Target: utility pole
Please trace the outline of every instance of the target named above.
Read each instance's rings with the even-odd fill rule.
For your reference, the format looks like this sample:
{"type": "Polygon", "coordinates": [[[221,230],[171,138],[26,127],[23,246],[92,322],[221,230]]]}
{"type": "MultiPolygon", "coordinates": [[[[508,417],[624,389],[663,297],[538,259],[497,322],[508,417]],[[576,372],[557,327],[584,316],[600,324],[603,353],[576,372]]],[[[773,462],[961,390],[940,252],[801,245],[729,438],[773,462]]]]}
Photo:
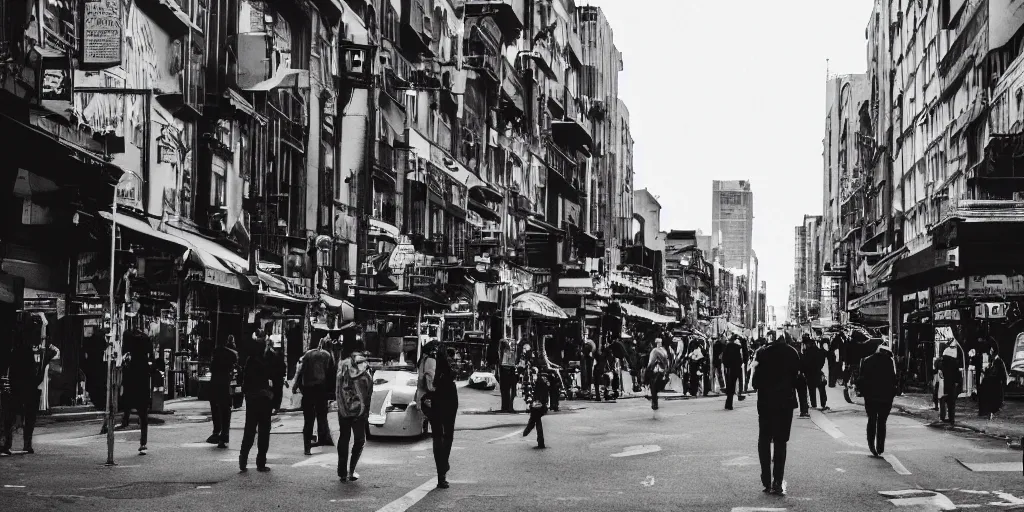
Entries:
{"type": "Polygon", "coordinates": [[[370,83],[367,92],[367,127],[365,139],[365,145],[364,166],[357,182],[357,267],[355,293],[355,309],[354,313],[357,321],[364,321],[361,299],[363,286],[360,280],[367,257],[368,235],[370,220],[372,212],[372,174],[375,161],[375,146],[377,126],[377,103],[379,86],[378,77],[375,71],[377,55],[377,46],[369,46],[367,50],[366,63],[371,66],[370,83]]]}

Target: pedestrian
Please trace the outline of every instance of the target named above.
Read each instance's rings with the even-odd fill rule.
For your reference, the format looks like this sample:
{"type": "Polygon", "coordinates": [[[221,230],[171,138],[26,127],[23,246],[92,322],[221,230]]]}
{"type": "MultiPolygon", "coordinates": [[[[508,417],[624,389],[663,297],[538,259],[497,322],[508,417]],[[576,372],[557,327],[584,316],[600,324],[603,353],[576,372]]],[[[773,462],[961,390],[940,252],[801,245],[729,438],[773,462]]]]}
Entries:
{"type": "Polygon", "coordinates": [[[41,387],[47,369],[51,361],[60,357],[60,351],[50,344],[42,348],[38,348],[26,338],[23,325],[16,324],[13,330],[11,348],[6,365],[9,390],[0,389],[0,395],[3,399],[0,409],[2,420],[2,435],[3,441],[0,447],[0,455],[7,456],[11,455],[13,440],[12,434],[17,413],[21,411],[23,419],[23,451],[28,454],[34,454],[32,439],[41,396],[41,387]]]}
{"type": "Polygon", "coordinates": [[[287,379],[287,369],[286,360],[284,354],[284,338],[282,334],[282,346],[279,350],[273,346],[273,340],[268,338],[268,345],[270,348],[270,358],[269,360],[273,384],[272,415],[277,415],[281,408],[283,400],[283,388],[289,386],[287,379]]]}
{"type": "Polygon", "coordinates": [[[319,346],[312,348],[303,355],[297,363],[294,383],[292,387],[293,393],[301,393],[301,404],[304,418],[303,437],[305,455],[310,455],[313,444],[313,427],[316,422],[318,429],[315,446],[333,446],[328,419],[328,402],[332,377],[336,375],[334,356],[326,348],[329,338],[325,336],[321,340],[319,346]]]}
{"type": "Polygon", "coordinates": [[[583,345],[582,351],[581,372],[581,384],[585,395],[589,394],[592,387],[595,389],[595,398],[600,397],[596,392],[600,388],[595,382],[595,367],[597,351],[597,344],[593,341],[592,336],[588,336],[583,345]]]}
{"type": "Polygon", "coordinates": [[[258,471],[263,472],[271,471],[267,464],[267,453],[269,448],[270,430],[275,384],[278,373],[276,369],[276,355],[264,331],[261,329],[256,331],[252,347],[245,363],[243,386],[246,405],[246,417],[238,468],[244,473],[247,469],[248,455],[255,440],[258,451],[256,461],[258,471]]]}
{"type": "Polygon", "coordinates": [[[227,448],[230,437],[230,422],[233,403],[231,382],[233,373],[238,362],[238,356],[233,335],[229,335],[224,341],[218,340],[218,344],[215,348],[211,359],[210,402],[213,427],[213,432],[206,443],[217,444],[219,448],[227,448]]]}
{"type": "Polygon", "coordinates": [[[961,358],[962,351],[955,339],[951,339],[945,344],[941,353],[940,368],[940,378],[942,385],[940,404],[940,420],[955,425],[956,401],[962,391],[963,381],[962,371],[963,365],[961,358]]]}
{"type": "Polygon", "coordinates": [[[560,406],[561,392],[564,387],[558,369],[553,367],[548,362],[548,366],[545,370],[549,380],[549,396],[550,410],[554,412],[560,412],[560,406]]]}
{"type": "Polygon", "coordinates": [[[542,418],[547,412],[548,396],[551,390],[550,377],[546,363],[542,360],[538,359],[534,364],[530,371],[535,384],[534,389],[534,399],[529,408],[530,412],[530,416],[526,427],[523,432],[523,437],[528,436],[536,427],[537,433],[537,443],[538,448],[542,449],[546,448],[543,429],[542,418]]]}
{"type": "Polygon", "coordinates": [[[828,411],[826,387],[823,371],[826,359],[826,355],[823,350],[819,348],[816,342],[808,336],[804,340],[804,347],[801,356],[801,369],[806,381],[806,388],[811,408],[817,408],[818,399],[820,396],[821,408],[822,411],[828,411]]]}
{"type": "Polygon", "coordinates": [[[719,389],[722,390],[726,388],[723,363],[723,354],[727,344],[724,338],[719,337],[714,344],[712,352],[713,380],[717,381],[719,389]]]}
{"type": "Polygon", "coordinates": [[[730,343],[723,347],[722,362],[726,380],[726,386],[725,386],[727,397],[725,407],[726,410],[733,410],[734,404],[734,396],[738,394],[738,399],[741,401],[745,400],[743,385],[743,368],[744,360],[743,349],[740,337],[734,334],[730,343]]]}
{"type": "Polygon", "coordinates": [[[999,412],[1003,405],[1004,393],[1008,376],[1005,364],[999,355],[997,345],[991,344],[988,348],[988,355],[989,361],[981,380],[979,388],[979,417],[988,416],[990,420],[994,414],[999,412]]]}
{"type": "Polygon", "coordinates": [[[123,334],[123,343],[124,361],[122,371],[122,384],[121,407],[123,411],[122,428],[128,429],[131,410],[135,409],[139,417],[141,433],[140,438],[139,455],[146,455],[147,449],[149,412],[152,400],[153,347],[148,335],[138,330],[132,330],[123,334]]]}
{"type": "MultiPolygon", "coordinates": [[[[800,351],[801,345],[794,343],[792,338],[788,338],[788,344],[797,351],[801,358],[801,370],[797,377],[796,386],[797,393],[800,412],[799,418],[809,418],[808,385],[808,381],[807,377],[803,372],[802,354],[800,351]]],[[[809,340],[809,336],[804,333],[803,338],[804,341],[809,340]]]]}
{"type": "Polygon", "coordinates": [[[696,396],[700,393],[703,386],[704,376],[706,370],[709,364],[703,340],[693,336],[688,352],[689,378],[689,389],[691,396],[696,396]]]}
{"type": "Polygon", "coordinates": [[[516,346],[514,340],[508,339],[500,341],[499,356],[499,374],[498,374],[501,396],[501,411],[507,413],[514,413],[514,399],[516,392],[517,377],[516,366],[516,346]]]}
{"type": "Polygon", "coordinates": [[[862,360],[857,386],[864,398],[867,417],[867,440],[869,449],[874,456],[878,456],[885,452],[886,422],[892,408],[897,389],[896,370],[892,353],[889,347],[883,344],[878,347],[875,353],[862,360]]]}
{"type": "Polygon", "coordinates": [[[433,452],[437,474],[437,487],[446,490],[449,486],[446,476],[450,468],[450,458],[454,435],[454,429],[458,406],[458,395],[453,372],[447,352],[436,338],[423,347],[418,369],[417,390],[418,403],[428,419],[433,440],[433,452]]]}
{"type": "Polygon", "coordinates": [[[793,415],[793,410],[797,407],[796,384],[799,373],[799,354],[781,338],[759,350],[755,357],[752,385],[758,393],[757,405],[759,430],[758,441],[758,450],[761,469],[761,479],[765,492],[780,495],[786,495],[787,487],[784,477],[788,442],[790,438],[793,415]],[[774,460],[772,451],[774,446],[774,460]]]}
{"type": "MultiPolygon", "coordinates": [[[[362,340],[356,340],[349,351],[345,350],[338,366],[335,382],[335,393],[338,406],[338,418],[340,429],[338,447],[338,460],[337,473],[340,481],[357,481],[359,477],[355,470],[365,444],[366,433],[368,429],[368,419],[373,391],[373,379],[370,374],[368,363],[363,353],[364,348],[362,340]],[[349,444],[352,440],[351,457],[349,459],[349,444]]],[[[312,424],[307,415],[307,426],[312,424]]],[[[313,432],[308,426],[308,433],[313,432]]]]}
{"type": "Polygon", "coordinates": [[[649,354],[647,366],[644,373],[646,383],[649,387],[653,410],[659,410],[658,398],[658,394],[665,389],[669,379],[669,371],[672,367],[672,360],[668,351],[663,346],[663,342],[662,338],[655,338],[654,343],[654,347],[649,354]]]}

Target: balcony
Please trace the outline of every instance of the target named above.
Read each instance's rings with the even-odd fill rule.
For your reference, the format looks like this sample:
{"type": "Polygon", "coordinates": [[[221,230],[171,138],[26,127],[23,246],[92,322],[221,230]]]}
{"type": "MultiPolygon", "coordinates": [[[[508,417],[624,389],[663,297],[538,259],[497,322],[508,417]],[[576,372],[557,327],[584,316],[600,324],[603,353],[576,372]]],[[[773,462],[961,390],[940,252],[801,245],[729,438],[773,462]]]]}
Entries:
{"type": "Polygon", "coordinates": [[[531,58],[540,70],[550,79],[555,81],[559,81],[559,77],[553,67],[555,61],[549,47],[542,42],[535,44],[532,50],[523,54],[525,56],[531,58]]]}
{"type": "Polygon", "coordinates": [[[429,57],[434,56],[430,47],[430,40],[428,36],[430,28],[424,24],[429,12],[426,0],[402,0],[401,31],[402,50],[411,56],[425,55],[429,57]]]}
{"type": "Polygon", "coordinates": [[[497,83],[501,82],[500,70],[502,57],[496,54],[493,55],[480,52],[482,53],[467,56],[465,63],[468,69],[472,69],[477,71],[488,77],[492,82],[497,83]]]}
{"type": "Polygon", "coordinates": [[[397,184],[397,172],[395,163],[395,149],[386,142],[382,141],[378,143],[378,148],[374,168],[374,177],[386,184],[389,187],[393,189],[397,184]]]}
{"type": "Polygon", "coordinates": [[[578,169],[578,164],[575,159],[566,154],[561,148],[554,144],[546,143],[547,151],[547,157],[546,162],[550,168],[558,174],[567,183],[574,186],[573,183],[579,181],[577,173],[578,169]]]}
{"type": "MultiPolygon", "coordinates": [[[[567,147],[579,150],[584,150],[589,153],[594,146],[594,142],[589,130],[584,121],[582,115],[578,114],[572,117],[567,116],[564,120],[551,122],[552,136],[558,143],[563,144],[567,147]]],[[[576,112],[575,103],[567,93],[565,102],[571,112],[576,112]]]]}
{"type": "Polygon", "coordinates": [[[456,12],[463,11],[466,17],[480,17],[489,16],[495,21],[502,33],[504,41],[513,41],[519,38],[524,27],[525,11],[525,0],[455,0],[456,12]]]}

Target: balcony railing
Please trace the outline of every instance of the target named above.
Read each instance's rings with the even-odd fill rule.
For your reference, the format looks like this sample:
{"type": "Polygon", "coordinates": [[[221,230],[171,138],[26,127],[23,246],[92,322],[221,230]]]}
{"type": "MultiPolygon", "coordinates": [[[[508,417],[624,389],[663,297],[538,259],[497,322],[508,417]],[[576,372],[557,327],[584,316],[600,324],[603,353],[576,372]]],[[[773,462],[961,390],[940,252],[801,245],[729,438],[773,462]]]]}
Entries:
{"type": "Polygon", "coordinates": [[[547,162],[549,166],[564,177],[567,182],[572,183],[573,178],[576,178],[578,166],[577,162],[556,145],[549,142],[547,144],[547,162]]]}
{"type": "Polygon", "coordinates": [[[501,78],[500,74],[501,60],[501,55],[480,54],[472,55],[466,57],[466,65],[471,68],[474,68],[490,77],[494,82],[498,82],[501,78]]]}
{"type": "Polygon", "coordinates": [[[392,225],[397,227],[397,205],[393,202],[384,202],[380,203],[374,204],[373,211],[371,216],[375,219],[392,225]]]}

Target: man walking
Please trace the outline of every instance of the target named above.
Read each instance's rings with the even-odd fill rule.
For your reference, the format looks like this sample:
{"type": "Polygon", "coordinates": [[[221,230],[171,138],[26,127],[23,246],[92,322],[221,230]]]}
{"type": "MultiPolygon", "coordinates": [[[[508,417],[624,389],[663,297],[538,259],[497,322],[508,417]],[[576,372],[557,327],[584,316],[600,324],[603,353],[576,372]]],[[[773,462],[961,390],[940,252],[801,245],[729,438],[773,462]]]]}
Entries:
{"type": "Polygon", "coordinates": [[[875,353],[864,359],[861,365],[861,371],[857,385],[862,392],[865,402],[865,409],[868,418],[867,429],[867,436],[868,446],[872,454],[877,457],[884,453],[886,432],[886,421],[891,411],[896,394],[897,384],[895,365],[891,351],[887,345],[880,345],[875,353]]]}
{"type": "Polygon", "coordinates": [[[796,350],[781,339],[761,349],[756,355],[752,385],[758,393],[758,421],[759,425],[758,448],[764,492],[780,495],[786,495],[786,486],[784,476],[788,441],[790,437],[794,409],[796,405],[795,387],[799,372],[800,360],[796,350]],[[774,444],[774,469],[772,453],[774,444]]]}
{"type": "Polygon", "coordinates": [[[261,472],[271,471],[267,464],[267,453],[269,449],[271,417],[274,395],[275,380],[278,373],[275,369],[275,355],[265,332],[261,329],[256,332],[250,353],[245,364],[243,390],[245,394],[246,412],[245,424],[239,459],[239,467],[241,472],[247,471],[248,455],[255,441],[258,451],[256,459],[257,470],[261,472]]]}
{"type": "Polygon", "coordinates": [[[823,411],[830,409],[826,405],[827,399],[823,374],[822,369],[825,363],[826,355],[809,336],[805,335],[804,342],[803,352],[801,356],[801,370],[804,376],[806,384],[806,389],[811,407],[816,409],[819,395],[823,411]]]}
{"type": "Polygon", "coordinates": [[[672,361],[668,351],[662,346],[663,342],[661,338],[655,338],[654,343],[654,347],[650,353],[647,366],[645,370],[644,375],[650,390],[653,410],[658,410],[659,406],[658,401],[658,395],[664,388],[668,381],[669,370],[672,366],[672,361]]]}
{"type": "Polygon", "coordinates": [[[725,406],[725,410],[733,410],[733,397],[738,393],[738,399],[742,402],[745,398],[743,391],[743,374],[744,352],[739,336],[734,335],[730,343],[723,347],[722,362],[725,371],[727,399],[725,406]]]}
{"type": "Polygon", "coordinates": [[[217,444],[219,448],[227,448],[230,436],[230,419],[233,405],[231,383],[233,373],[238,361],[238,356],[233,335],[229,335],[225,341],[219,341],[217,346],[214,350],[211,361],[210,402],[213,427],[213,432],[207,440],[208,443],[217,444]]]}
{"type": "Polygon", "coordinates": [[[334,368],[335,362],[332,354],[324,348],[329,338],[325,336],[321,341],[319,346],[308,351],[301,357],[297,365],[293,391],[302,393],[302,407],[304,419],[303,435],[304,439],[304,455],[311,455],[311,451],[313,436],[313,423],[316,422],[318,427],[317,446],[333,446],[328,419],[328,399],[332,378],[336,373],[334,368]]]}
{"type": "Polygon", "coordinates": [[[52,345],[47,345],[43,348],[38,348],[26,338],[23,325],[16,325],[13,331],[13,341],[9,359],[8,373],[11,392],[4,398],[1,411],[3,444],[0,448],[0,455],[10,456],[13,442],[12,433],[18,409],[23,413],[23,451],[28,454],[34,454],[32,439],[41,396],[41,386],[48,367],[51,361],[60,357],[60,351],[52,345]]]}

